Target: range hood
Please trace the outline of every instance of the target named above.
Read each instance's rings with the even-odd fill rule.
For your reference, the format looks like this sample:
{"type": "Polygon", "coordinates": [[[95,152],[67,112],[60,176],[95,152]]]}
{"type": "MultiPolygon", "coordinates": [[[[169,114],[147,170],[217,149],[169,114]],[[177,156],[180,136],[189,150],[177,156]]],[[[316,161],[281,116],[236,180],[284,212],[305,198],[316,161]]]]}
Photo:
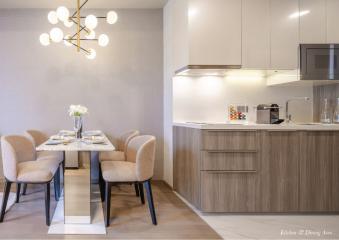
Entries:
{"type": "Polygon", "coordinates": [[[225,76],[229,70],[240,69],[241,69],[241,65],[188,65],[174,72],[178,76],[225,76]]]}

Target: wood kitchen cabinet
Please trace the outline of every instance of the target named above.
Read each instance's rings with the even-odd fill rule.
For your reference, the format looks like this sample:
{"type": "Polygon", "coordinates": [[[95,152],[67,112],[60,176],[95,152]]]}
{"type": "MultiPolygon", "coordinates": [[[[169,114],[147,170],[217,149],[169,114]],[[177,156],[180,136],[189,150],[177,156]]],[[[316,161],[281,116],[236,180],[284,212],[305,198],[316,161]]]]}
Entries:
{"type": "Polygon", "coordinates": [[[301,133],[300,175],[300,211],[317,211],[321,212],[326,211],[338,211],[339,199],[338,195],[339,187],[338,189],[339,183],[338,170],[339,164],[338,135],[333,132],[318,132],[309,131],[301,133]]]}
{"type": "Polygon", "coordinates": [[[173,137],[175,141],[174,148],[174,159],[175,159],[173,168],[174,176],[173,181],[174,189],[179,193],[187,200],[191,203],[196,206],[200,206],[200,167],[199,169],[200,161],[200,139],[201,131],[197,129],[175,127],[173,133],[173,137]]]}
{"type": "Polygon", "coordinates": [[[339,131],[270,130],[210,130],[175,126],[174,131],[174,190],[203,212],[249,212],[283,213],[306,212],[339,212],[339,149],[337,145],[339,141],[339,131]]]}
{"type": "Polygon", "coordinates": [[[261,210],[264,212],[294,212],[298,211],[298,200],[299,191],[298,187],[299,181],[299,156],[300,158],[299,149],[299,133],[296,131],[262,131],[261,136],[262,146],[260,166],[260,192],[261,210]]]}

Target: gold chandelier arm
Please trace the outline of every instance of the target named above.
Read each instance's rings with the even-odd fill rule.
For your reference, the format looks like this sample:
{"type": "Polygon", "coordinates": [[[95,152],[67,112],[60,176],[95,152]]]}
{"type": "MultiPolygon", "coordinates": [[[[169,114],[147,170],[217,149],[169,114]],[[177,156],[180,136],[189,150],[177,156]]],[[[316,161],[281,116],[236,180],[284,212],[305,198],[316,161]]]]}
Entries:
{"type": "MultiPolygon", "coordinates": [[[[95,18],[101,19],[105,19],[108,17],[100,16],[95,18]]],[[[87,17],[83,16],[80,16],[81,19],[85,19],[87,17]]],[[[75,16],[74,17],[70,17],[71,19],[75,19],[78,17],[75,16]]]]}
{"type": "Polygon", "coordinates": [[[80,26],[81,25],[80,18],[80,0],[77,0],[77,51],[80,52],[80,26]]]}
{"type": "MultiPolygon", "coordinates": [[[[98,39],[92,39],[80,38],[81,41],[98,41],[98,39]]],[[[71,42],[69,41],[75,41],[78,39],[76,38],[66,38],[68,39],[64,38],[63,40],[71,42]]]]}
{"type": "Polygon", "coordinates": [[[88,54],[90,54],[90,51],[74,43],[70,41],[71,44],[81,50],[87,53],[88,54]]]}
{"type": "MultiPolygon", "coordinates": [[[[88,33],[90,32],[85,28],[87,27],[80,25],[81,26],[80,33],[82,31],[86,31],[88,33]]],[[[73,37],[77,36],[78,32],[77,32],[70,38],[75,38],[73,37]]],[[[78,23],[76,21],[72,21],[76,24],[78,23]]]]}
{"type": "Polygon", "coordinates": [[[77,12],[80,11],[83,7],[89,0],[86,0],[80,7],[80,2],[77,10],[77,11],[74,12],[71,18],[77,17],[75,16],[79,13],[77,12]]]}

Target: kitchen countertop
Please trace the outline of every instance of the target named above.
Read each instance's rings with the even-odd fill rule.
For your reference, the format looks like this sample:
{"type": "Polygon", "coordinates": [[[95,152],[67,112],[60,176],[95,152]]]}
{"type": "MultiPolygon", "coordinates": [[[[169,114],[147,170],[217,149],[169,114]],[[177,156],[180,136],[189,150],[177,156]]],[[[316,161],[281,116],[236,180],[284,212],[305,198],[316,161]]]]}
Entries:
{"type": "Polygon", "coordinates": [[[252,123],[244,124],[222,123],[211,123],[179,122],[175,122],[172,126],[185,127],[205,130],[278,130],[282,131],[287,130],[293,130],[298,131],[296,130],[330,131],[339,131],[339,124],[330,124],[310,123],[312,124],[304,123],[306,124],[298,123],[288,123],[290,124],[283,123],[279,125],[271,124],[260,124],[252,123]]]}

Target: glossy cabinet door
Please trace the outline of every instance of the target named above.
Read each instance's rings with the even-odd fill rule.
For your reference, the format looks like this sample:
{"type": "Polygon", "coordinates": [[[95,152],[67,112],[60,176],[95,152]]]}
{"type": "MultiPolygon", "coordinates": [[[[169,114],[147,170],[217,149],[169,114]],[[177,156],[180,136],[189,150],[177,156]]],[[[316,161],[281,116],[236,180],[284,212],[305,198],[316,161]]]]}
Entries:
{"type": "Polygon", "coordinates": [[[187,16],[188,6],[188,0],[170,0],[164,9],[164,45],[165,64],[167,68],[168,75],[172,76],[176,70],[188,64],[188,20],[187,16]]]}
{"type": "Polygon", "coordinates": [[[189,61],[190,65],[241,65],[241,1],[237,0],[189,0],[189,8],[188,12],[189,18],[189,25],[188,29],[189,33],[189,61]]]}
{"type": "Polygon", "coordinates": [[[326,2],[327,8],[327,43],[339,43],[339,29],[338,25],[339,21],[339,1],[337,0],[327,0],[327,4],[326,2]]]}
{"type": "Polygon", "coordinates": [[[270,0],[270,16],[271,28],[270,32],[271,42],[271,69],[283,70],[284,69],[297,69],[299,65],[298,62],[299,36],[299,20],[298,16],[299,8],[299,0],[270,0]],[[297,14],[297,17],[293,17],[293,14],[297,14]]]}
{"type": "Polygon", "coordinates": [[[300,0],[300,43],[326,43],[326,0],[300,0]]]}
{"type": "Polygon", "coordinates": [[[242,3],[242,67],[248,69],[268,69],[270,66],[270,7],[270,0],[243,0],[242,3]]]}

